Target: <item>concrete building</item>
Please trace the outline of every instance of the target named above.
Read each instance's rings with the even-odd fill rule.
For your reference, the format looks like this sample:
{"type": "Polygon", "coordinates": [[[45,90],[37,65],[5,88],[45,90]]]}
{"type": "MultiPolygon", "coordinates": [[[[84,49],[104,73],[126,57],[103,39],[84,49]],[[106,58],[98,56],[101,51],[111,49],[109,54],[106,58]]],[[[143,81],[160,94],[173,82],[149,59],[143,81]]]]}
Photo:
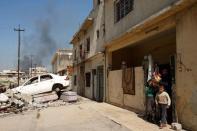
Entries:
{"type": "MultiPolygon", "coordinates": [[[[8,78],[10,77],[11,78],[16,77],[17,79],[18,75],[18,71],[14,70],[2,70],[4,71],[0,72],[0,76],[8,78]]],[[[19,75],[22,76],[26,75],[25,74],[25,72],[23,72],[19,71],[19,75]]]]}
{"type": "Polygon", "coordinates": [[[72,49],[59,49],[54,55],[52,59],[52,63],[51,61],[52,67],[52,71],[54,74],[58,74],[62,76],[65,75],[69,74],[68,73],[68,68],[72,67],[72,49]]]}
{"type": "Polygon", "coordinates": [[[104,67],[105,63],[104,54],[104,37],[105,33],[104,16],[104,1],[102,0],[94,0],[93,3],[93,9],[83,23],[80,28],[73,37],[71,41],[71,44],[73,44],[73,75],[73,89],[77,91],[78,93],[79,94],[88,98],[98,101],[103,101],[104,99],[104,89],[105,81],[104,74],[105,72],[104,67]]]}
{"type": "Polygon", "coordinates": [[[37,67],[29,68],[29,74],[30,72],[29,76],[32,77],[45,74],[47,73],[47,69],[44,67],[39,66],[37,67]]]}
{"type": "MultiPolygon", "coordinates": [[[[7,82],[8,87],[10,83],[17,83],[18,75],[18,71],[14,70],[2,70],[4,71],[0,72],[0,82],[5,81],[3,82],[7,82]]],[[[20,81],[20,83],[23,83],[27,78],[26,73],[24,72],[19,71],[20,81]]]]}
{"type": "Polygon", "coordinates": [[[106,102],[125,108],[134,109],[137,111],[146,111],[144,106],[145,100],[144,84],[148,78],[148,70],[151,63],[152,65],[150,71],[154,70],[154,63],[161,73],[163,69],[167,70],[170,83],[170,91],[173,104],[172,110],[169,113],[169,122],[178,121],[182,124],[184,128],[191,130],[197,130],[197,84],[197,60],[196,62],[197,54],[197,36],[196,38],[197,30],[197,7],[196,0],[137,0],[105,0],[104,4],[105,6],[104,16],[105,34],[106,62],[106,102]]]}

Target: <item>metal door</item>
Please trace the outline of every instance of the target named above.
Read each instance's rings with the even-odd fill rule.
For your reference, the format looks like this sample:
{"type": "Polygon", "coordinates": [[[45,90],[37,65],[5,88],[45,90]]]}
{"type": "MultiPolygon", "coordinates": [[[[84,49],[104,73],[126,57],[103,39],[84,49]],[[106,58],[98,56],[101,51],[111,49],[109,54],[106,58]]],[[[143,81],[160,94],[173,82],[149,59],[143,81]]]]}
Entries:
{"type": "Polygon", "coordinates": [[[104,92],[104,70],[103,66],[98,66],[97,69],[97,92],[98,96],[96,100],[100,102],[103,102],[104,92]]]}

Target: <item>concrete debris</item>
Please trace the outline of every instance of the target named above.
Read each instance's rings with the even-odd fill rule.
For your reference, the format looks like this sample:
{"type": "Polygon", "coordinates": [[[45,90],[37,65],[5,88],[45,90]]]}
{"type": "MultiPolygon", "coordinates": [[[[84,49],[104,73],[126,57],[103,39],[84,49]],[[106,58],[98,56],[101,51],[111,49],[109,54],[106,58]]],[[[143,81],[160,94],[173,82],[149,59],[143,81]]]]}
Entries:
{"type": "Polygon", "coordinates": [[[0,85],[0,93],[2,93],[6,92],[6,87],[5,89],[4,85],[0,85]]]}
{"type": "Polygon", "coordinates": [[[77,94],[78,93],[69,91],[67,92],[63,92],[60,97],[61,100],[68,102],[76,102],[77,100],[77,94]]]}
{"type": "Polygon", "coordinates": [[[31,96],[32,95],[27,95],[19,93],[14,93],[13,91],[9,90],[8,90],[4,93],[0,93],[0,117],[4,117],[10,114],[17,114],[25,111],[39,109],[50,107],[54,107],[63,106],[70,104],[70,103],[67,102],[76,102],[77,100],[77,93],[73,92],[64,92],[66,91],[61,92],[60,99],[59,98],[56,92],[52,92],[35,95],[31,96]]]}
{"type": "Polygon", "coordinates": [[[24,102],[20,101],[22,100],[13,99],[12,101],[11,99],[11,104],[17,107],[17,108],[21,108],[25,106],[24,102]]]}
{"type": "Polygon", "coordinates": [[[30,95],[23,94],[22,96],[21,94],[21,99],[27,104],[32,104],[33,100],[33,97],[30,95]]]}
{"type": "Polygon", "coordinates": [[[52,93],[48,93],[36,95],[33,96],[33,102],[38,103],[43,103],[56,100],[58,99],[58,97],[57,93],[53,92],[52,93]]]}
{"type": "Polygon", "coordinates": [[[33,108],[47,108],[48,106],[46,104],[34,103],[32,105],[33,108]]]}
{"type": "Polygon", "coordinates": [[[171,126],[172,129],[178,131],[182,131],[182,125],[179,123],[172,123],[171,126]]]}
{"type": "Polygon", "coordinates": [[[9,100],[8,96],[3,93],[1,93],[0,96],[0,102],[7,102],[9,100]]]}
{"type": "Polygon", "coordinates": [[[1,104],[1,106],[0,111],[4,110],[10,107],[12,105],[10,104],[1,104]]]}
{"type": "Polygon", "coordinates": [[[33,103],[32,106],[34,108],[40,108],[38,109],[43,108],[52,107],[56,107],[68,105],[69,104],[61,100],[57,100],[55,101],[51,101],[47,103],[33,103]]]}

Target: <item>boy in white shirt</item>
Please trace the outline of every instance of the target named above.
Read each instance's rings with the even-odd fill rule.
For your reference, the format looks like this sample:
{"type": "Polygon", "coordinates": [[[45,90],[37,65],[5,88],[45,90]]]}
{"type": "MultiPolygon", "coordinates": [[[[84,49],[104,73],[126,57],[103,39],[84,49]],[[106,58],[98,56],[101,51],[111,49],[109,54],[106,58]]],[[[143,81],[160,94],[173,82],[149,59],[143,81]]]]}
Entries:
{"type": "Polygon", "coordinates": [[[159,87],[159,92],[157,93],[155,98],[155,102],[157,106],[158,108],[159,106],[160,116],[160,128],[162,128],[166,126],[167,122],[166,117],[167,119],[167,107],[168,109],[171,104],[171,100],[167,92],[165,92],[164,87],[163,83],[162,85],[161,83],[159,87]]]}

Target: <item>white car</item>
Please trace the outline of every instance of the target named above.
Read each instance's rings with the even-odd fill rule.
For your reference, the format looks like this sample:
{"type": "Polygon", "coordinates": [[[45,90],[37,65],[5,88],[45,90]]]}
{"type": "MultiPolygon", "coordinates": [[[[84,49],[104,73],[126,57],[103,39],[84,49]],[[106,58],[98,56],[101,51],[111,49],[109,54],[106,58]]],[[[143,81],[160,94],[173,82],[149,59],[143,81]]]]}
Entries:
{"type": "Polygon", "coordinates": [[[68,88],[70,84],[69,77],[67,76],[60,76],[52,74],[44,74],[46,75],[42,75],[34,77],[33,77],[28,80],[22,85],[13,89],[11,89],[15,92],[19,92],[23,94],[33,95],[47,92],[54,91],[58,92],[59,91],[64,88],[68,88]]]}

